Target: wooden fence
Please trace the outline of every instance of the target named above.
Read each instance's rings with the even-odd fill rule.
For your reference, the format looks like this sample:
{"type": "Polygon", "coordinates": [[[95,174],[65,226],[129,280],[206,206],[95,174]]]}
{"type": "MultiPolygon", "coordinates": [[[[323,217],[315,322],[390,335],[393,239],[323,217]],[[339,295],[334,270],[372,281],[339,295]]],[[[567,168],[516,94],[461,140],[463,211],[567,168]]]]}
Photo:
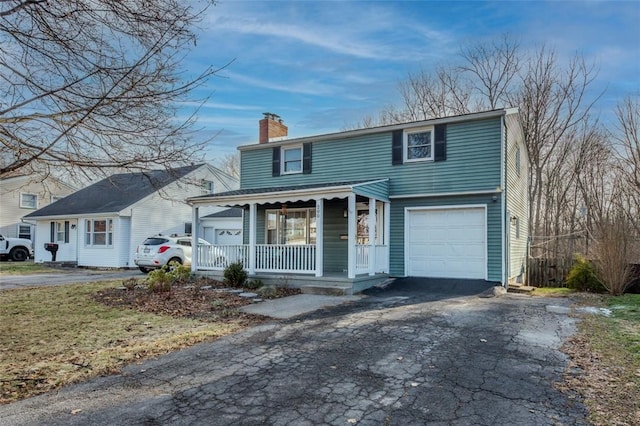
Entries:
{"type": "Polygon", "coordinates": [[[527,272],[527,285],[538,287],[566,287],[565,279],[571,268],[576,261],[572,258],[559,258],[555,259],[549,258],[529,258],[527,272]]]}

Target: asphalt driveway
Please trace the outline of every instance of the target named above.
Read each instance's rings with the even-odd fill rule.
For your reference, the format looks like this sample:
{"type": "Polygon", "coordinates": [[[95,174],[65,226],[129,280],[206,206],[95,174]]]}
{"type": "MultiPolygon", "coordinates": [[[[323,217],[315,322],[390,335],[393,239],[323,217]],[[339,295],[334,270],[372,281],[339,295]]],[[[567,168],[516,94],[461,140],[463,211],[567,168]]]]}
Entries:
{"type": "Polygon", "coordinates": [[[585,424],[585,409],[576,395],[566,395],[553,388],[567,366],[567,358],[558,350],[564,340],[574,332],[574,319],[561,313],[568,300],[511,295],[488,299],[475,295],[486,283],[467,283],[480,288],[465,288],[465,282],[448,282],[453,286],[449,293],[445,282],[401,281],[384,290],[370,290],[363,299],[285,321],[275,321],[208,344],[203,344],[125,369],[121,375],[100,378],[41,396],[0,407],[0,425],[115,425],[265,425],[382,425],[515,425],[562,425],[585,424]]]}

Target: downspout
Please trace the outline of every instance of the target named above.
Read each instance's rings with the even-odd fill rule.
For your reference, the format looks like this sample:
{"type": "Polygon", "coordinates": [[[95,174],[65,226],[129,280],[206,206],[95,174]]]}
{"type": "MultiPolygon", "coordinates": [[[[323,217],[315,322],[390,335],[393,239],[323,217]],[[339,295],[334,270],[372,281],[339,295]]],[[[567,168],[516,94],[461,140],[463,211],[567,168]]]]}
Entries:
{"type": "Polygon", "coordinates": [[[506,147],[506,126],[505,113],[501,117],[501,185],[500,183],[501,191],[501,237],[502,269],[502,286],[508,290],[507,260],[506,245],[506,196],[507,191],[506,180],[506,156],[507,152],[506,147]]]}

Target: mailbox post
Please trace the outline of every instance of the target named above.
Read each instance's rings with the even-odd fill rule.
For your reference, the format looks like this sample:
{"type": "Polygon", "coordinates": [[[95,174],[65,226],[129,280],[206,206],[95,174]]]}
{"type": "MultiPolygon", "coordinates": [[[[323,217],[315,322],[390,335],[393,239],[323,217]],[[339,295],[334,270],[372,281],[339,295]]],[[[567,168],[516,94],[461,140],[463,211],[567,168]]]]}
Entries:
{"type": "Polygon", "coordinates": [[[52,256],[52,262],[55,262],[56,260],[56,256],[59,246],[57,243],[45,243],[44,246],[45,250],[51,252],[52,256]]]}

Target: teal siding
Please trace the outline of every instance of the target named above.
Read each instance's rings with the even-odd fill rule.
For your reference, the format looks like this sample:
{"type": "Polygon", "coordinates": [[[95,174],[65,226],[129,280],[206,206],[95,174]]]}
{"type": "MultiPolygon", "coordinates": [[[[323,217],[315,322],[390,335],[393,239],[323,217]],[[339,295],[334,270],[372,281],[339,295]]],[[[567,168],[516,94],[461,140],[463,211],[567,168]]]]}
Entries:
{"type": "Polygon", "coordinates": [[[373,180],[390,178],[389,195],[398,195],[493,190],[500,184],[501,117],[488,119],[449,124],[447,128],[447,161],[403,164],[395,166],[391,164],[391,132],[345,139],[328,140],[313,144],[312,173],[272,177],[272,146],[266,145],[262,148],[241,151],[241,189],[350,181],[373,180]]]}
{"type": "Polygon", "coordinates": [[[389,197],[389,180],[356,186],[352,189],[354,193],[368,198],[373,198],[384,201],[388,201],[389,197]]]}
{"type": "Polygon", "coordinates": [[[487,244],[488,266],[488,280],[493,281],[501,281],[501,259],[502,255],[501,246],[501,205],[500,198],[494,203],[491,195],[482,195],[478,196],[450,197],[441,197],[410,199],[394,199],[391,204],[390,254],[390,276],[405,276],[404,265],[405,261],[404,242],[404,216],[406,207],[425,207],[471,205],[487,205],[487,244]]]}

